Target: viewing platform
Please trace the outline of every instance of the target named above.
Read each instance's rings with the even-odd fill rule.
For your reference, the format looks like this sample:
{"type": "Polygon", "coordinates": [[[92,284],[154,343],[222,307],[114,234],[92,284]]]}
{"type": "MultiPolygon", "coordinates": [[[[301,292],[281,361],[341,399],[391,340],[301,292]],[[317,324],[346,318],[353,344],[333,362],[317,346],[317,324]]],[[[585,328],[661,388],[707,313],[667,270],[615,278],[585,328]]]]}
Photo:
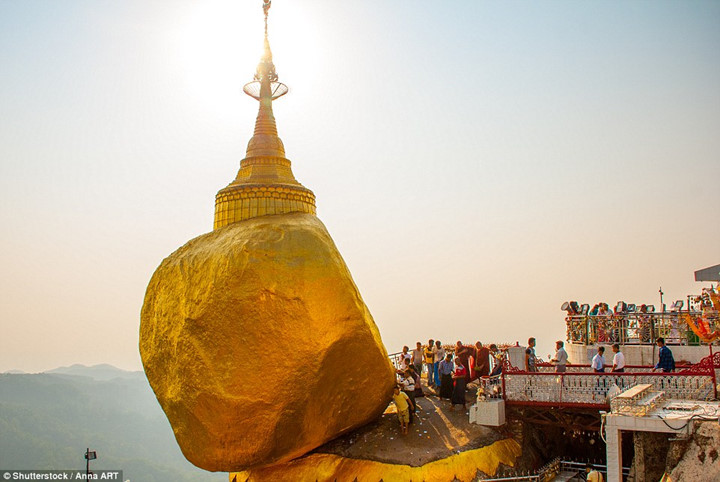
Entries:
{"type": "MultiPolygon", "coordinates": [[[[554,366],[546,363],[539,364],[539,372],[525,372],[506,361],[499,376],[478,378],[477,403],[470,407],[469,416],[470,422],[495,427],[505,425],[506,407],[528,408],[551,423],[556,419],[551,415],[559,410],[575,414],[582,410],[596,410],[594,428],[606,442],[606,481],[621,482],[627,474],[627,460],[623,460],[622,432],[647,432],[672,434],[682,437],[692,436],[696,423],[709,420],[711,424],[717,424],[720,413],[716,372],[720,367],[720,352],[702,359],[699,363],[681,367],[671,373],[655,372],[648,366],[626,366],[626,372],[593,373],[588,365],[569,365],[566,372],[557,373],[554,366]]],[[[642,473],[644,469],[639,465],[635,468],[642,473]]],[[[643,464],[641,456],[635,464],[643,464]]],[[[554,480],[537,477],[535,480],[554,480]]],[[[557,470],[558,478],[563,471],[557,470]]]]}
{"type": "Polygon", "coordinates": [[[502,373],[497,377],[479,379],[478,402],[500,398],[508,405],[518,405],[556,407],[596,408],[602,410],[609,410],[608,393],[618,393],[638,385],[648,385],[665,393],[667,398],[682,400],[708,401],[717,399],[718,392],[716,370],[720,370],[720,353],[715,353],[712,358],[708,356],[696,364],[681,366],[673,373],[652,372],[652,366],[626,366],[625,372],[620,373],[614,372],[596,373],[592,371],[589,365],[567,365],[567,372],[557,373],[553,365],[546,363],[539,363],[537,372],[527,372],[516,367],[509,362],[505,362],[502,373]]]}
{"type": "Polygon", "coordinates": [[[653,305],[637,305],[618,302],[614,309],[605,313],[593,313],[588,304],[581,305],[573,301],[564,303],[562,309],[566,314],[566,349],[571,363],[576,364],[588,363],[600,345],[609,346],[616,343],[620,345],[628,365],[653,365],[657,358],[657,348],[654,341],[659,337],[664,338],[667,345],[671,348],[676,361],[691,363],[697,363],[709,354],[708,345],[691,329],[690,324],[702,321],[705,331],[712,333],[720,329],[720,323],[717,310],[708,310],[704,298],[688,296],[686,311],[682,309],[685,303],[682,299],[673,303],[669,311],[656,312],[653,305]]]}
{"type": "MultiPolygon", "coordinates": [[[[507,405],[549,407],[595,408],[599,410],[609,410],[608,393],[614,392],[618,393],[635,386],[646,384],[665,392],[667,398],[704,401],[717,399],[720,368],[720,351],[691,364],[678,364],[674,372],[653,372],[653,365],[627,365],[622,373],[614,372],[594,373],[589,364],[568,364],[565,372],[555,372],[556,367],[550,363],[542,362],[537,364],[538,372],[528,372],[518,367],[523,365],[525,347],[516,346],[506,348],[500,375],[492,377],[481,377],[474,381],[478,384],[478,402],[502,399],[507,405]]],[[[400,353],[390,354],[391,361],[397,367],[400,353]]],[[[707,353],[708,348],[704,345],[703,350],[707,353]]],[[[672,346],[673,352],[678,347],[672,346]]]]}

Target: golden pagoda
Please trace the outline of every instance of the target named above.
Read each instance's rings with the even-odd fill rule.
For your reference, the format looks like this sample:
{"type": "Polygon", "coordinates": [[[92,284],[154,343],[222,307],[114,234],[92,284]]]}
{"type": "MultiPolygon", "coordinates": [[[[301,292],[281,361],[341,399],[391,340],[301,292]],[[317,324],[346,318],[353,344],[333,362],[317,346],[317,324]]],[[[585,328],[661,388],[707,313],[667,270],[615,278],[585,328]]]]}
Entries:
{"type": "Polygon", "coordinates": [[[241,162],[237,176],[230,184],[217,193],[215,205],[214,230],[235,222],[259,216],[299,212],[316,214],[315,194],[296,180],[292,172],[290,160],[285,157],[284,145],[278,134],[272,107],[272,101],[286,94],[288,90],[286,85],[279,82],[273,61],[268,36],[267,19],[271,1],[264,0],[263,5],[265,21],[264,51],[253,80],[244,86],[243,91],[260,102],[253,136],[248,143],[245,157],[241,162]]]}

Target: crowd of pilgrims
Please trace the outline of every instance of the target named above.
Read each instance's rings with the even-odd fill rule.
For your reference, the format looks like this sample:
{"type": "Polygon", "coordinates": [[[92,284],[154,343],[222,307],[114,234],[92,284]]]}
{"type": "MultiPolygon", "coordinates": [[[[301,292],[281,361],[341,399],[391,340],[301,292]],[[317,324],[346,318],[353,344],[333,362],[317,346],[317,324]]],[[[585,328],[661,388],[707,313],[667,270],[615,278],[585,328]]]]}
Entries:
{"type": "Polygon", "coordinates": [[[503,354],[494,343],[485,347],[479,340],[474,346],[465,346],[460,340],[453,346],[443,346],[442,342],[430,339],[425,346],[419,341],[411,351],[408,346],[404,346],[399,356],[397,370],[398,388],[407,395],[411,402],[410,417],[412,423],[416,397],[425,396],[419,379],[424,370],[427,375],[427,386],[435,391],[440,399],[449,399],[452,410],[456,404],[466,408],[465,396],[467,384],[480,377],[499,375],[502,369],[503,354]]]}
{"type": "MultiPolygon", "coordinates": [[[[454,409],[455,405],[461,405],[466,409],[466,392],[467,384],[482,377],[498,377],[502,372],[504,359],[506,355],[506,346],[501,351],[495,343],[486,347],[479,341],[473,346],[466,346],[460,340],[453,346],[443,346],[441,342],[430,339],[426,345],[417,341],[415,349],[410,350],[408,346],[404,346],[401,353],[397,355],[396,362],[397,383],[394,389],[393,397],[403,433],[407,433],[408,425],[412,420],[417,408],[416,399],[425,395],[421,383],[421,376],[424,370],[427,375],[427,385],[442,400],[447,398],[450,402],[450,410],[454,409]]],[[[591,369],[597,373],[602,373],[611,366],[611,372],[625,372],[625,359],[619,344],[612,344],[612,350],[614,354],[612,364],[607,363],[604,357],[605,347],[597,346],[597,354],[592,358],[591,369]]],[[[675,365],[672,353],[665,345],[665,339],[660,337],[656,340],[659,348],[659,359],[653,370],[674,371],[675,365]]],[[[532,336],[525,351],[524,372],[537,372],[540,361],[535,354],[536,339],[532,336]]],[[[556,354],[549,360],[557,372],[565,372],[569,362],[563,341],[559,340],[556,343],[556,354]]]]}

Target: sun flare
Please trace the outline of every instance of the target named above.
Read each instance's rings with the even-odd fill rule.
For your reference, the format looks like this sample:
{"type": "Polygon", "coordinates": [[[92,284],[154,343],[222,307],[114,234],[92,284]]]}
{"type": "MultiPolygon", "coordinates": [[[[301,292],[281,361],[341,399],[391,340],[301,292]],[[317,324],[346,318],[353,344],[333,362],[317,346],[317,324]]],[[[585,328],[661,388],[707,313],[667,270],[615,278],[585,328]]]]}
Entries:
{"type": "MultiPolygon", "coordinates": [[[[189,94],[208,104],[222,106],[232,97],[240,94],[245,83],[251,81],[262,52],[264,22],[261,2],[233,2],[226,0],[219,0],[191,5],[182,13],[172,34],[173,47],[181,82],[185,84],[189,94]]],[[[295,4],[288,2],[274,5],[269,14],[268,30],[273,56],[281,82],[288,84],[292,90],[302,84],[311,81],[318,63],[318,40],[315,29],[311,28],[307,12],[295,4]]]]}

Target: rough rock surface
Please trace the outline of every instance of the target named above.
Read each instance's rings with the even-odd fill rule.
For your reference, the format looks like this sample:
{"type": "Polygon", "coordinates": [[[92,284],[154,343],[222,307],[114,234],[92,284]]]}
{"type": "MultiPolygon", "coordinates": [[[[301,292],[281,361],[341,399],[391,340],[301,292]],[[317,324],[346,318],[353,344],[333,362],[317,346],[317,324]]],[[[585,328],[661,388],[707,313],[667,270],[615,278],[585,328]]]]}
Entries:
{"type": "Polygon", "coordinates": [[[521,454],[520,445],[512,439],[502,439],[488,446],[460,453],[416,467],[343,457],[331,454],[323,454],[315,453],[284,464],[230,474],[229,481],[235,482],[273,481],[278,482],[313,481],[356,481],[360,482],[395,481],[469,482],[477,477],[479,471],[484,474],[495,474],[501,464],[512,466],[521,454]]]}
{"type": "MultiPolygon", "coordinates": [[[[705,421],[697,424],[692,437],[682,445],[679,460],[670,473],[670,479],[674,481],[720,481],[720,425],[714,421],[705,421]]],[[[672,453],[668,458],[672,459],[672,453]]]]}
{"type": "Polygon", "coordinates": [[[313,215],[296,213],[261,217],[235,223],[193,239],[163,261],[150,281],[141,314],[140,351],[147,377],[172,426],[179,445],[188,460],[209,471],[233,471],[290,461],[345,432],[379,417],[389,402],[395,376],[376,326],[325,226],[313,215]]]}

